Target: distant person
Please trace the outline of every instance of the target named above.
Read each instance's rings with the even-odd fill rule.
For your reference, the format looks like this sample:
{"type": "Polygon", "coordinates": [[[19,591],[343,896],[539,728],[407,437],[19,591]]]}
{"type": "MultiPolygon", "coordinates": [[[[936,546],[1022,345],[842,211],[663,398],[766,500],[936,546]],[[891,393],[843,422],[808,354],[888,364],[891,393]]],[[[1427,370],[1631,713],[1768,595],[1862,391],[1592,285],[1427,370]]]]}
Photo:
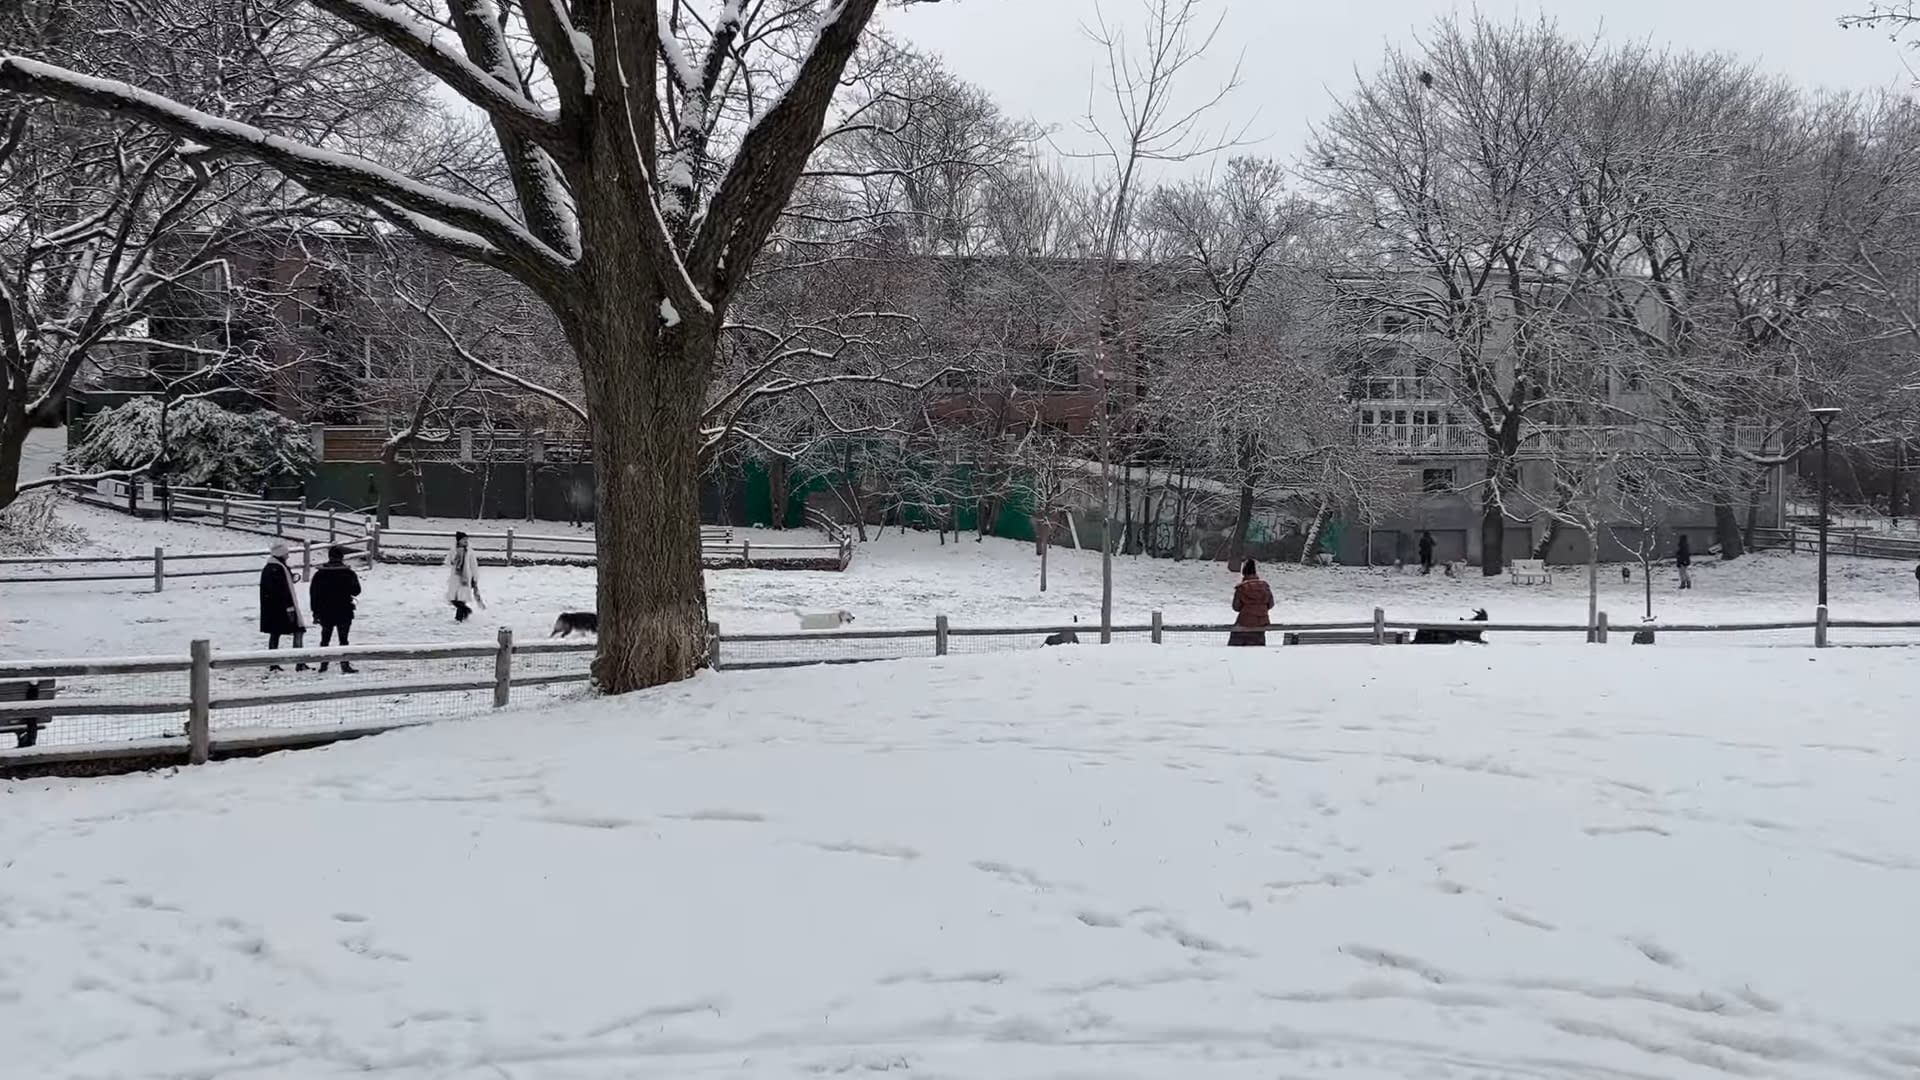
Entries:
{"type": "Polygon", "coordinates": [[[473,604],[485,608],[478,584],[478,561],[470,546],[467,533],[456,532],[453,548],[442,561],[448,572],[446,598],[454,610],[456,622],[464,622],[471,616],[473,604]]]}
{"type": "MultiPolygon", "coordinates": [[[[268,649],[277,651],[282,636],[291,636],[293,649],[303,647],[305,621],[297,603],[296,578],[288,562],[290,554],[288,544],[277,539],[270,547],[270,556],[262,569],[259,586],[260,612],[260,631],[269,636],[268,649]]],[[[282,671],[282,667],[277,664],[269,666],[269,671],[282,671]]],[[[295,670],[307,670],[308,664],[298,663],[295,670]]]]}
{"type": "MultiPolygon", "coordinates": [[[[310,583],[310,612],[321,630],[320,646],[330,646],[337,631],[340,646],[350,645],[350,631],[355,613],[355,599],[361,592],[361,584],[355,571],[345,563],[348,548],[336,545],[330,548],[327,562],[314,571],[310,583]]],[[[355,669],[349,661],[342,659],[339,670],[344,674],[355,674],[355,669]]],[[[318,667],[321,672],[328,671],[329,663],[323,660],[318,667]]]]}
{"type": "Polygon", "coordinates": [[[1237,614],[1234,625],[1237,629],[1230,633],[1228,646],[1266,646],[1266,635],[1263,629],[1270,624],[1270,613],[1274,603],[1273,593],[1268,585],[1258,577],[1256,563],[1250,559],[1244,563],[1242,580],[1236,586],[1232,600],[1232,608],[1237,614]]]}
{"type": "Polygon", "coordinates": [[[584,477],[576,476],[570,485],[567,498],[570,524],[575,527],[583,527],[594,522],[594,493],[591,485],[584,477]]]}
{"type": "Polygon", "coordinates": [[[1418,542],[1418,551],[1422,576],[1430,575],[1434,562],[1435,541],[1430,532],[1424,530],[1418,542]]]}
{"type": "Polygon", "coordinates": [[[1683,533],[1678,540],[1675,557],[1675,564],[1678,571],[1680,582],[1679,588],[1684,590],[1693,588],[1690,570],[1692,558],[1689,537],[1683,533]]]}

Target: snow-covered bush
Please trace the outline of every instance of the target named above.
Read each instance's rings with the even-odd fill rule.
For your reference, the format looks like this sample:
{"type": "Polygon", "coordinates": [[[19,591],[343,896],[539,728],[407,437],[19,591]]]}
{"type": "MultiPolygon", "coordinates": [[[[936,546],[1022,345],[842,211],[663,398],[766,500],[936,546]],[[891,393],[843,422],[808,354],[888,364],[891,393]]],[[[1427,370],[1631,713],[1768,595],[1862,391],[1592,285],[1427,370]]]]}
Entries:
{"type": "Polygon", "coordinates": [[[76,526],[61,522],[57,515],[58,500],[50,492],[27,492],[0,511],[0,556],[31,556],[61,553],[79,546],[85,539],[85,532],[76,526]]]}
{"type": "Polygon", "coordinates": [[[305,476],[314,466],[311,438],[301,425],[270,411],[237,412],[201,398],[181,401],[164,410],[164,438],[161,402],[143,397],[98,414],[88,422],[84,439],[67,453],[66,464],[75,471],[90,472],[137,468],[159,459],[156,471],[175,485],[212,487],[245,492],[261,492],[272,479],[305,476]]]}

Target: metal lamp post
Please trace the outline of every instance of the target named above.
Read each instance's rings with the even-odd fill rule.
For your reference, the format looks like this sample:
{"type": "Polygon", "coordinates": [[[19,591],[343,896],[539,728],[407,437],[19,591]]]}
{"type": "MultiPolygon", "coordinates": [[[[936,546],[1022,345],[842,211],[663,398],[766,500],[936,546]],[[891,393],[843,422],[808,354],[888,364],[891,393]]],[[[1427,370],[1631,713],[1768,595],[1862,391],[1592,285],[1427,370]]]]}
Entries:
{"type": "Polygon", "coordinates": [[[1821,429],[1818,579],[1818,605],[1824,609],[1828,603],[1828,551],[1830,484],[1829,456],[1831,422],[1842,413],[1838,407],[1827,406],[1809,409],[1809,413],[1819,424],[1821,429]]]}

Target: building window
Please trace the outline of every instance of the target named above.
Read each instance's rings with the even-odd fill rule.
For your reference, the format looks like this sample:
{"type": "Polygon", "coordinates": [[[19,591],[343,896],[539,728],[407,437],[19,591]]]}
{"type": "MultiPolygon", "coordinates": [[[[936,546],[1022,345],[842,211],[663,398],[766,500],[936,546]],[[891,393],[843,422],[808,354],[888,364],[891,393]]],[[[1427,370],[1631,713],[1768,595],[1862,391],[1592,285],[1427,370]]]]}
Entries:
{"type": "Polygon", "coordinates": [[[1423,494],[1447,494],[1455,491],[1455,470],[1450,468],[1428,468],[1422,470],[1421,476],[1423,494]]]}

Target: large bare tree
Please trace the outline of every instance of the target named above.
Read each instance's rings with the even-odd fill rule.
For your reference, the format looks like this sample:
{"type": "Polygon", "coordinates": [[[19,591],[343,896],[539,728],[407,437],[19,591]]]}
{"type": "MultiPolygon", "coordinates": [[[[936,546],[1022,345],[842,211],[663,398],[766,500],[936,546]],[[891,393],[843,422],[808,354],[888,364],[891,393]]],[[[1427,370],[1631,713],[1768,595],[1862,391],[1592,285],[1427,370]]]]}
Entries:
{"type": "MultiPolygon", "coordinates": [[[[239,283],[235,255],[247,249],[264,225],[311,211],[306,200],[247,160],[220,160],[192,141],[63,103],[0,95],[0,401],[0,507],[17,494],[20,449],[29,429],[61,422],[68,394],[83,373],[134,354],[170,356],[198,366],[221,358],[147,333],[147,317],[156,298],[199,292],[216,305],[239,283]]],[[[136,6],[93,0],[26,0],[0,10],[0,51],[27,50],[119,78],[141,75],[189,105],[217,103],[233,115],[250,119],[272,116],[280,126],[346,146],[390,139],[420,112],[417,79],[377,51],[315,21],[295,0],[156,0],[136,6]]]]}
{"type": "Polygon", "coordinates": [[[375,0],[310,0],[312,6],[383,42],[486,117],[512,183],[497,199],[452,190],[370,160],[187,104],[165,95],[18,55],[0,59],[0,90],[62,100],[139,120],[221,153],[263,161],[315,193],[367,207],[413,235],[520,278],[555,311],[581,367],[597,462],[600,643],[593,674],[603,692],[617,693],[685,678],[705,663],[706,606],[699,557],[700,423],[727,313],[814,152],[848,63],[853,59],[880,0],[781,0],[755,4],[636,0],[558,0],[508,5],[484,0],[407,6],[375,0]]]}

